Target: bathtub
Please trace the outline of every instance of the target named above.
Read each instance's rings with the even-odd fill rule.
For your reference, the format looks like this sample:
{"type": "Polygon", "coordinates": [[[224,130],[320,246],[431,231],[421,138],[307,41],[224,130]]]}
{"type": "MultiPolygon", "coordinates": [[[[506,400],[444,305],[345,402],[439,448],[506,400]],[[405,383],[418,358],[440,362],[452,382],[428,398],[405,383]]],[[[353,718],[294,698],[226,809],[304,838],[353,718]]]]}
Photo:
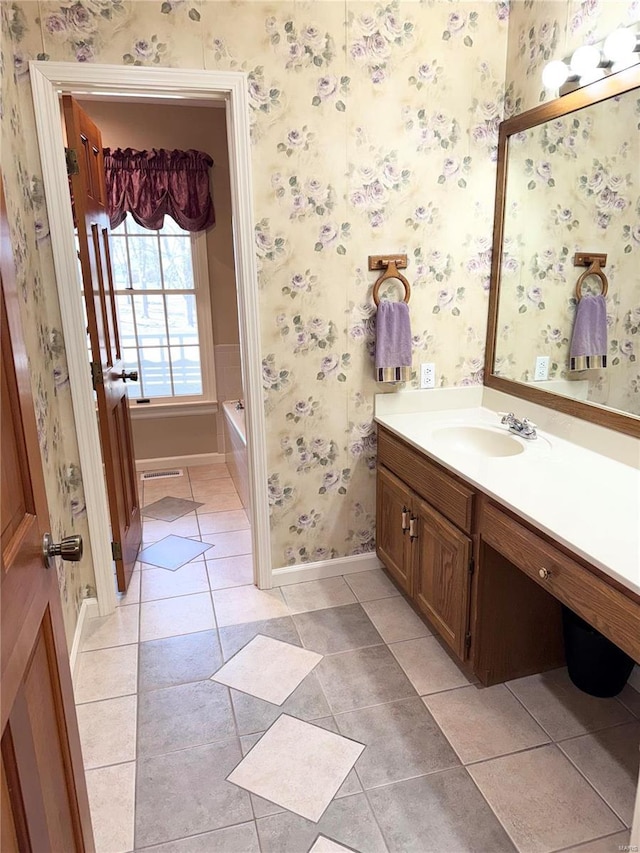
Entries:
{"type": "Polygon", "coordinates": [[[249,496],[247,458],[247,450],[245,420],[245,409],[237,409],[237,400],[222,402],[224,421],[225,451],[225,459],[235,486],[245,510],[249,510],[249,496]]]}

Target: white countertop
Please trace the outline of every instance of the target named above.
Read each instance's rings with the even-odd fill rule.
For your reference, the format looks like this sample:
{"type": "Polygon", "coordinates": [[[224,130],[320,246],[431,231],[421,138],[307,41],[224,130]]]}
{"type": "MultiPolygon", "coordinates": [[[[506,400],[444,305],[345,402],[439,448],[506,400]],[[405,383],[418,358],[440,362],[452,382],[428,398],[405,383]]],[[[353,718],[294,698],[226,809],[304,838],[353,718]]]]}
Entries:
{"type": "MultiPolygon", "coordinates": [[[[384,412],[384,408],[400,408],[396,406],[377,405],[375,421],[535,526],[635,592],[640,594],[640,469],[540,429],[536,440],[529,441],[513,436],[524,448],[524,452],[509,457],[486,457],[441,446],[434,432],[445,425],[484,426],[507,432],[496,412],[481,405],[417,412],[384,412]]],[[[522,416],[522,403],[516,413],[522,416]]]]}

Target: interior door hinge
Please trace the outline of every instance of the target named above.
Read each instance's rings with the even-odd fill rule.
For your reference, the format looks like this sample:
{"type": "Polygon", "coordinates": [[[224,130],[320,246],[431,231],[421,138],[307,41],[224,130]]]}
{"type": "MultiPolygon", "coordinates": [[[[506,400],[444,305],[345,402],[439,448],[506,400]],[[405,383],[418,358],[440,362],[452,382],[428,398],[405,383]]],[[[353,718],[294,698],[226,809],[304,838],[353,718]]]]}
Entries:
{"type": "Polygon", "coordinates": [[[468,570],[470,575],[474,575],[473,574],[475,570],[475,562],[473,558],[473,557],[469,560],[469,565],[468,570]]]}
{"type": "Polygon", "coordinates": [[[79,174],[79,166],[77,154],[76,150],[72,148],[65,148],[65,154],[67,173],[70,176],[79,174]]]}
{"type": "Polygon", "coordinates": [[[112,556],[113,560],[122,560],[122,547],[120,542],[115,542],[115,541],[111,543],[112,556]]]}
{"type": "Polygon", "coordinates": [[[465,635],[465,646],[467,649],[470,648],[471,644],[471,634],[472,633],[468,632],[465,635]]]}
{"type": "Polygon", "coordinates": [[[97,362],[90,362],[91,372],[91,376],[93,388],[95,391],[98,385],[104,385],[104,376],[103,369],[101,363],[97,362]]]}

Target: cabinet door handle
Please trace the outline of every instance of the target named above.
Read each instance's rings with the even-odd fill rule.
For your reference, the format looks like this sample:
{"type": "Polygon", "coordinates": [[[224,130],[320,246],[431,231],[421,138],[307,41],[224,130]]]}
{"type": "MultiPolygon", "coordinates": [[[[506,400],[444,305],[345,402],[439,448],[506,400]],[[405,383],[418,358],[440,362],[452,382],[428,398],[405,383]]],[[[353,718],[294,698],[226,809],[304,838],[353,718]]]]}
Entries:
{"type": "Polygon", "coordinates": [[[409,527],[409,510],[405,507],[403,507],[402,514],[402,530],[404,534],[409,527]]]}
{"type": "Polygon", "coordinates": [[[552,573],[549,569],[545,568],[540,568],[538,573],[541,579],[542,579],[546,580],[550,578],[552,573]]]}
{"type": "Polygon", "coordinates": [[[418,538],[416,530],[416,525],[417,517],[410,517],[409,527],[410,539],[413,540],[418,538]]]}

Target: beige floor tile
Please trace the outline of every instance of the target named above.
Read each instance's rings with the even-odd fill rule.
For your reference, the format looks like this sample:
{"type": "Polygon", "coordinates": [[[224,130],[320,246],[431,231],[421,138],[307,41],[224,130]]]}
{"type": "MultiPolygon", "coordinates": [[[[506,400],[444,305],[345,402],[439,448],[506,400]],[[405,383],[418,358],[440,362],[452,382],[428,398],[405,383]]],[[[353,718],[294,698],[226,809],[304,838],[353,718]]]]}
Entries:
{"type": "Polygon", "coordinates": [[[230,477],[207,481],[203,481],[192,483],[192,492],[196,501],[201,501],[210,500],[218,495],[233,494],[238,494],[235,485],[230,477]]]}
{"type": "Polygon", "coordinates": [[[243,509],[243,505],[237,493],[230,493],[214,496],[202,501],[203,505],[199,509],[199,514],[205,514],[239,510],[243,509]]]}
{"type": "Polygon", "coordinates": [[[627,684],[617,698],[637,717],[640,717],[640,693],[629,684],[627,684]]]}
{"type": "Polygon", "coordinates": [[[212,676],[213,680],[276,705],[281,705],[322,659],[322,655],[263,635],[257,635],[242,649],[212,676]]]}
{"type": "Polygon", "coordinates": [[[252,550],[251,530],[240,530],[238,531],[214,534],[203,534],[200,540],[215,546],[206,553],[207,559],[215,559],[246,554],[250,554],[252,550]]]}
{"type": "Polygon", "coordinates": [[[233,510],[227,512],[207,513],[197,512],[199,526],[201,534],[212,533],[223,533],[225,532],[249,529],[250,523],[245,510],[233,510]]]}
{"type": "Polygon", "coordinates": [[[233,588],[216,590],[212,593],[218,627],[223,627],[276,618],[291,615],[279,589],[265,590],[260,590],[253,586],[242,586],[233,588]]]}
{"type": "Polygon", "coordinates": [[[318,821],[364,749],[363,745],[284,714],[278,719],[229,776],[229,781],[312,821],[318,821]]]}
{"type": "Polygon", "coordinates": [[[150,568],[143,572],[141,593],[143,602],[198,593],[208,592],[209,588],[205,563],[201,562],[189,563],[174,571],[158,568],[150,568]]]}
{"type": "Polygon", "coordinates": [[[619,853],[619,851],[628,850],[630,841],[630,829],[616,834],[607,836],[603,838],[573,847],[567,849],[562,853],[619,853]]]}
{"type": "Polygon", "coordinates": [[[87,770],[86,776],[96,853],[125,853],[133,850],[134,842],[135,778],[135,762],[87,770]]]}
{"type": "Polygon", "coordinates": [[[504,685],[501,684],[481,689],[473,685],[424,697],[425,704],[441,728],[463,763],[480,761],[547,743],[550,739],[504,685]]]}
{"type": "Polygon", "coordinates": [[[342,577],[334,577],[285,586],[282,587],[283,594],[291,613],[299,613],[354,603],[356,599],[350,588],[342,577]]]}
{"type": "Polygon", "coordinates": [[[76,703],[91,702],[135,693],[137,688],[137,675],[138,645],[126,645],[84,652],[79,655],[78,673],[74,689],[76,703]]]}
{"type": "Polygon", "coordinates": [[[567,673],[566,669],[562,668],[518,679],[507,683],[508,687],[525,706],[553,740],[560,740],[605,728],[633,720],[632,714],[616,699],[602,699],[588,695],[573,685],[567,673]]]}
{"type": "Polygon", "coordinates": [[[137,700],[136,694],[78,705],[77,714],[85,769],[132,761],[136,760],[136,734],[137,700]]]}
{"type": "Polygon", "coordinates": [[[621,830],[623,825],[554,744],[469,766],[467,769],[521,853],[546,853],[621,830]]]}
{"type": "Polygon", "coordinates": [[[119,607],[131,604],[138,604],[140,600],[140,590],[141,580],[140,563],[136,562],[134,571],[132,574],[127,591],[123,593],[116,592],[117,604],[119,607]]]}
{"type": "Polygon", "coordinates": [[[208,630],[215,627],[215,622],[210,593],[205,593],[145,602],[141,603],[141,620],[140,641],[144,641],[208,630]]]}
{"type": "Polygon", "coordinates": [[[638,782],[638,773],[640,765],[640,722],[635,722],[561,742],[559,746],[626,825],[631,826],[638,782]]]}
{"type": "Polygon", "coordinates": [[[212,590],[254,584],[253,556],[248,554],[206,561],[210,587],[212,590]]]}
{"type": "Polygon", "coordinates": [[[468,685],[471,681],[442,648],[435,637],[425,637],[392,644],[389,648],[413,685],[416,690],[421,696],[468,685]]]}
{"type": "Polygon", "coordinates": [[[189,477],[192,483],[224,478],[228,478],[230,476],[228,468],[225,463],[215,463],[206,465],[196,466],[192,466],[188,468],[189,477]]]}
{"type": "Polygon", "coordinates": [[[87,621],[83,640],[82,651],[87,651],[115,646],[132,644],[138,642],[139,614],[139,608],[138,603],[119,607],[110,616],[93,618],[87,621]]]}
{"type": "Polygon", "coordinates": [[[366,571],[345,575],[344,578],[347,583],[354,593],[358,601],[363,602],[397,596],[401,594],[398,589],[381,569],[374,569],[366,571]]]}
{"type": "Polygon", "coordinates": [[[144,482],[141,497],[143,507],[155,501],[167,496],[193,499],[192,494],[191,485],[188,477],[184,477],[150,481],[144,482]]]}
{"type": "Polygon", "coordinates": [[[399,596],[367,602],[363,602],[362,606],[366,612],[385,642],[389,644],[431,635],[432,631],[416,613],[403,597],[399,596]]]}
{"type": "Polygon", "coordinates": [[[199,536],[200,533],[197,518],[194,512],[177,519],[172,522],[168,522],[155,519],[144,519],[143,524],[143,539],[145,543],[161,540],[167,536],[172,535],[188,537],[199,536]]]}

